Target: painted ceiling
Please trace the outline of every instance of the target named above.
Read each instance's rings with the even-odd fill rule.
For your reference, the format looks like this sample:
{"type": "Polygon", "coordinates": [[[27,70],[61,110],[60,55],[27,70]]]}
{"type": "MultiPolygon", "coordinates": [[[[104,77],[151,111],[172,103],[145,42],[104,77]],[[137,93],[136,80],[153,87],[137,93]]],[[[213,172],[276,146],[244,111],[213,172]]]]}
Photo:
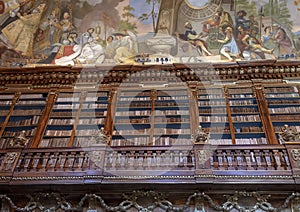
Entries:
{"type": "Polygon", "coordinates": [[[294,60],[300,58],[300,1],[284,0],[263,0],[259,1],[251,0],[165,0],[0,0],[0,66],[6,67],[40,65],[64,65],[125,64],[164,64],[177,62],[186,63],[213,62],[228,62],[262,60],[294,60]]]}

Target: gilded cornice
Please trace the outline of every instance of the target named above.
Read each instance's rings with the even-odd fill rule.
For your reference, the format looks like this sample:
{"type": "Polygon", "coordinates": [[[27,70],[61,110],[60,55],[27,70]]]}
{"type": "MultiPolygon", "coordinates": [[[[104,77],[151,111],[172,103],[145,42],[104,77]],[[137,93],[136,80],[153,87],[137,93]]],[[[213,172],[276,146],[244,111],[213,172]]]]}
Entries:
{"type": "Polygon", "coordinates": [[[286,78],[300,78],[300,61],[284,61],[280,62],[268,61],[259,61],[261,62],[227,63],[209,63],[187,64],[160,65],[150,66],[128,66],[124,65],[114,66],[108,66],[68,67],[63,67],[57,66],[49,67],[41,66],[21,68],[0,68],[0,90],[8,89],[17,85],[28,89],[47,88],[55,87],[64,88],[71,88],[79,84],[94,84],[104,86],[117,86],[121,83],[130,78],[133,82],[137,79],[149,79],[149,77],[158,78],[167,78],[171,81],[175,81],[179,79],[183,82],[191,83],[195,82],[214,81],[242,81],[258,79],[271,80],[282,80],[286,78]]]}

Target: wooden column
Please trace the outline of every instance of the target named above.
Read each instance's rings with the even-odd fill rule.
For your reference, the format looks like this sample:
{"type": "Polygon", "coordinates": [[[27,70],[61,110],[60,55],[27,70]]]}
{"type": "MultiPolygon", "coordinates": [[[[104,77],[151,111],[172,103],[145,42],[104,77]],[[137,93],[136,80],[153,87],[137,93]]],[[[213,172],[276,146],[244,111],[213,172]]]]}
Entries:
{"type": "Polygon", "coordinates": [[[83,102],[86,98],[87,94],[87,92],[82,92],[80,96],[80,104],[76,114],[75,120],[71,134],[68,146],[71,147],[73,146],[74,139],[76,134],[76,131],[80,115],[82,108],[83,102]]]}
{"type": "Polygon", "coordinates": [[[232,144],[236,144],[235,135],[235,129],[233,124],[231,112],[230,105],[228,99],[229,94],[228,87],[224,87],[224,91],[225,97],[226,107],[227,115],[229,126],[230,131],[232,140],[232,144]]]}
{"type": "Polygon", "coordinates": [[[260,85],[256,85],[254,86],[256,97],[256,98],[260,114],[261,114],[261,119],[266,136],[267,140],[269,143],[270,144],[278,144],[278,140],[277,140],[272,122],[268,108],[268,107],[263,90],[263,87],[260,85]]]}
{"type": "Polygon", "coordinates": [[[151,146],[153,145],[154,133],[155,116],[155,100],[157,100],[157,90],[153,89],[154,90],[151,90],[150,98],[151,100],[151,106],[150,123],[150,129],[149,133],[150,133],[149,141],[149,145],[151,146]]]}
{"type": "Polygon", "coordinates": [[[39,121],[36,133],[30,146],[32,148],[37,148],[42,138],[46,128],[54,103],[56,100],[58,96],[58,91],[56,90],[51,90],[48,95],[46,100],[46,104],[43,112],[39,120],[39,121]]]}
{"type": "Polygon", "coordinates": [[[113,125],[114,120],[114,116],[116,111],[116,107],[117,91],[115,89],[111,89],[108,94],[108,98],[107,113],[105,122],[104,127],[105,132],[112,137],[113,132],[113,128],[114,124],[113,125]]]}
{"type": "Polygon", "coordinates": [[[2,125],[2,128],[0,130],[0,139],[3,134],[6,126],[9,121],[10,117],[12,114],[15,106],[18,102],[21,95],[21,92],[17,92],[12,100],[12,103],[9,111],[2,125]]]}
{"type": "Polygon", "coordinates": [[[189,92],[189,96],[190,118],[190,125],[191,135],[198,129],[199,123],[199,116],[198,99],[198,90],[195,88],[191,88],[189,92]]]}

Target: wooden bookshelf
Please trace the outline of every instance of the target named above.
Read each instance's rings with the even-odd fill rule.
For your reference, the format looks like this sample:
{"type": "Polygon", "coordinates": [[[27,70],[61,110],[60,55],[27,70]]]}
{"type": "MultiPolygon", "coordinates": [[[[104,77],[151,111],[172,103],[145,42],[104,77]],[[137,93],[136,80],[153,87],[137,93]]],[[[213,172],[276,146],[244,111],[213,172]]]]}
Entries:
{"type": "Polygon", "coordinates": [[[226,97],[223,86],[211,86],[213,87],[207,86],[209,87],[198,88],[198,101],[199,119],[199,123],[204,131],[210,133],[209,143],[216,145],[228,144],[232,144],[232,135],[230,131],[230,121],[228,117],[227,102],[226,97]]]}
{"type": "Polygon", "coordinates": [[[266,99],[268,105],[268,109],[270,117],[278,140],[278,135],[282,129],[285,124],[289,125],[293,129],[299,132],[300,130],[300,89],[298,85],[281,85],[271,86],[264,86],[264,91],[266,99]]]}

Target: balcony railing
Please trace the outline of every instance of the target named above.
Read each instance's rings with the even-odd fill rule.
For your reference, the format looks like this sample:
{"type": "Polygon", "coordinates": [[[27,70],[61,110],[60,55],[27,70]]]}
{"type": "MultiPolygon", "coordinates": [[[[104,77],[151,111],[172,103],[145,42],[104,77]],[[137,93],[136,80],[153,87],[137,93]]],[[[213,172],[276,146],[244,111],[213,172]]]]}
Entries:
{"type": "Polygon", "coordinates": [[[204,144],[190,146],[154,147],[127,147],[113,148],[106,146],[95,146],[83,149],[73,148],[41,149],[11,149],[1,150],[0,155],[0,172],[2,180],[11,180],[24,177],[32,180],[47,179],[44,177],[69,177],[68,180],[72,180],[72,176],[85,178],[95,176],[104,178],[121,177],[155,176],[157,178],[167,176],[188,176],[192,178],[214,178],[222,176],[248,177],[255,176],[272,176],[284,179],[285,178],[294,179],[298,178],[300,171],[300,149],[298,145],[256,145],[252,146],[240,145],[217,146],[204,144]]]}

